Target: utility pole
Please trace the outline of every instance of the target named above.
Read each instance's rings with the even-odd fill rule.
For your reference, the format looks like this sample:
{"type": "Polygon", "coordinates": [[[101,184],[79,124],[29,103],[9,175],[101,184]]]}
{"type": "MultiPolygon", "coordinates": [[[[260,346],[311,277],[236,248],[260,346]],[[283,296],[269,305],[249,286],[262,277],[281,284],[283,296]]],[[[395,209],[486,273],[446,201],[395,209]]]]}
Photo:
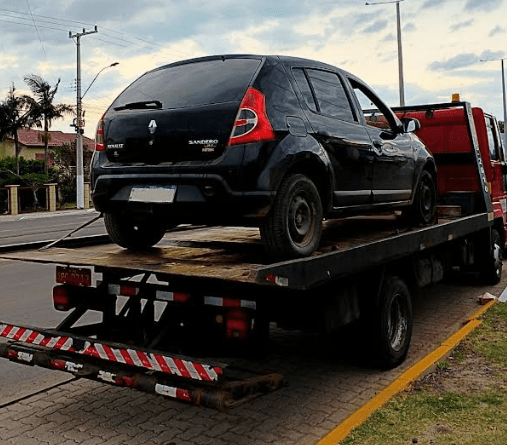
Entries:
{"type": "Polygon", "coordinates": [[[69,32],[69,38],[76,38],[77,54],[77,100],[76,139],[76,186],[77,190],[76,203],[78,209],[84,209],[84,179],[83,156],[82,124],[82,107],[81,84],[81,68],[80,41],[81,37],[98,32],[97,25],[94,30],[87,32],[84,28],[82,33],[77,33],[73,35],[72,32],[69,32]]]}

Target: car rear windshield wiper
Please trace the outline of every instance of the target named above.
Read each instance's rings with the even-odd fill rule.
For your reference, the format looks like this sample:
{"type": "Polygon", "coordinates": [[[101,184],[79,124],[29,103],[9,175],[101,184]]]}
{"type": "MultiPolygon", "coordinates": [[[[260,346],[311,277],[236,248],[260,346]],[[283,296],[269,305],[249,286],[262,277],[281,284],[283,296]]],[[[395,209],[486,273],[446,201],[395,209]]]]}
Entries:
{"type": "Polygon", "coordinates": [[[115,111],[119,111],[129,109],[129,110],[136,109],[161,109],[163,104],[159,101],[155,100],[150,100],[152,101],[146,101],[134,102],[130,103],[120,106],[114,108],[115,111]]]}

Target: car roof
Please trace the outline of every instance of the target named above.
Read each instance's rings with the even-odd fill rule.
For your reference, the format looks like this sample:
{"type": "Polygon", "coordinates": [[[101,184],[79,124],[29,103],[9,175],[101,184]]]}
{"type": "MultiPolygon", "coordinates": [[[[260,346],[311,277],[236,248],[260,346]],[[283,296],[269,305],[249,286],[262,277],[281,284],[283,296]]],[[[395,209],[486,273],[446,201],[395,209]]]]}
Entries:
{"type": "Polygon", "coordinates": [[[243,59],[272,60],[277,60],[287,64],[295,64],[324,69],[329,69],[334,71],[338,71],[356,80],[361,81],[350,73],[349,73],[344,70],[332,65],[322,62],[310,59],[293,56],[281,55],[269,55],[247,54],[224,54],[222,55],[213,55],[179,61],[159,67],[149,71],[149,72],[166,69],[167,68],[187,64],[211,60],[243,59]]]}

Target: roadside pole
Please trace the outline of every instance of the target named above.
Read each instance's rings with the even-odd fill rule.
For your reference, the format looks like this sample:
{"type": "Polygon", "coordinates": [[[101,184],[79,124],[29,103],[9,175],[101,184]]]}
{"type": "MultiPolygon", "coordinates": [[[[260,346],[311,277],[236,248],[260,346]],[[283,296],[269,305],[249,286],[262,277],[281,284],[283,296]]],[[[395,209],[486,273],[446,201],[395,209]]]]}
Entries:
{"type": "Polygon", "coordinates": [[[81,85],[81,68],[80,41],[81,37],[98,32],[97,25],[94,30],[87,32],[84,28],[82,33],[77,33],[73,35],[72,32],[69,32],[69,38],[76,38],[77,54],[77,108],[76,112],[77,116],[76,123],[76,187],[77,191],[76,202],[78,209],[84,209],[84,179],[83,156],[82,125],[82,108],[81,85]]]}

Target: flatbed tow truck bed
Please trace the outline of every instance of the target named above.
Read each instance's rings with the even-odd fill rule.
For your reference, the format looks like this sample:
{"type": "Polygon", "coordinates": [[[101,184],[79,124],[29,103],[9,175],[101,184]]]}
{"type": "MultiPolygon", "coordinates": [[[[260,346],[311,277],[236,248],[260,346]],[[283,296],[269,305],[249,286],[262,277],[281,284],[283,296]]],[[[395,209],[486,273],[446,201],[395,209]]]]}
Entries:
{"type": "Polygon", "coordinates": [[[403,224],[397,215],[378,215],[347,218],[325,222],[322,246],[317,252],[308,258],[277,262],[265,257],[257,229],[240,227],[198,227],[186,226],[168,233],[156,247],[144,252],[131,252],[112,244],[89,246],[78,248],[61,248],[55,247],[45,250],[20,251],[1,254],[0,258],[33,262],[95,267],[96,271],[111,270],[124,274],[151,272],[180,280],[188,280],[194,283],[201,280],[207,280],[248,285],[274,285],[291,289],[304,290],[344,276],[425,250],[467,235],[490,225],[491,213],[481,213],[461,218],[440,218],[435,224],[415,228],[403,224]]]}

